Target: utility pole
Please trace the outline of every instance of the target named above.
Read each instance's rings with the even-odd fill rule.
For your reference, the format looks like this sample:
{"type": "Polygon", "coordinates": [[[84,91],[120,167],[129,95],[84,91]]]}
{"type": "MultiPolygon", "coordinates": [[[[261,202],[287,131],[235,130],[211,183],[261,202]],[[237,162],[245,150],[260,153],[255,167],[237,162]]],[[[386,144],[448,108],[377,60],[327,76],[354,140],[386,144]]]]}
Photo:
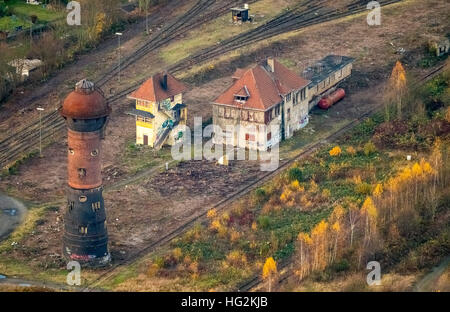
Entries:
{"type": "Polygon", "coordinates": [[[116,32],[115,35],[118,36],[119,50],[118,49],[119,57],[119,69],[118,80],[120,83],[121,79],[121,36],[124,35],[120,32],[116,32]]]}
{"type": "Polygon", "coordinates": [[[38,107],[37,110],[39,111],[40,125],[40,145],[39,150],[40,156],[42,159],[42,111],[44,111],[44,109],[40,107],[38,107]]]}

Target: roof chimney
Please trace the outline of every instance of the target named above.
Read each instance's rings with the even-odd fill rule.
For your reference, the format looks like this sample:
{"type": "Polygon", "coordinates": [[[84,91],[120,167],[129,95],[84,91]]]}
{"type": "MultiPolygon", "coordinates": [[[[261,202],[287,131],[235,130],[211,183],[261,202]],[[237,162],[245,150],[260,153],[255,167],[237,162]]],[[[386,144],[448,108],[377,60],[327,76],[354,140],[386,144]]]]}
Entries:
{"type": "Polygon", "coordinates": [[[269,72],[274,72],[275,70],[274,58],[271,57],[267,59],[267,61],[268,69],[271,71],[269,72]]]}
{"type": "Polygon", "coordinates": [[[168,86],[167,77],[167,73],[164,73],[163,76],[161,83],[162,88],[165,90],[167,90],[168,86]]]}

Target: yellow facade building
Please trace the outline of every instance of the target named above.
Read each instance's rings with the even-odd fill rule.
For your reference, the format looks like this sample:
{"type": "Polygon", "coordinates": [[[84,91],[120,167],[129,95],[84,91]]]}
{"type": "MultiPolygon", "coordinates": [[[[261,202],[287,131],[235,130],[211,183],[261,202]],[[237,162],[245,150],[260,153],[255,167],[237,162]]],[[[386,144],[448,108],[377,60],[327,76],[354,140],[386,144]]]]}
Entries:
{"type": "Polygon", "coordinates": [[[135,116],[136,120],[136,144],[148,146],[158,149],[165,145],[172,145],[182,138],[184,133],[174,129],[179,125],[186,125],[187,119],[187,108],[183,101],[183,93],[187,90],[186,86],[171,75],[167,73],[158,73],[150,78],[128,97],[136,101],[136,108],[132,110],[129,114],[135,116]]]}

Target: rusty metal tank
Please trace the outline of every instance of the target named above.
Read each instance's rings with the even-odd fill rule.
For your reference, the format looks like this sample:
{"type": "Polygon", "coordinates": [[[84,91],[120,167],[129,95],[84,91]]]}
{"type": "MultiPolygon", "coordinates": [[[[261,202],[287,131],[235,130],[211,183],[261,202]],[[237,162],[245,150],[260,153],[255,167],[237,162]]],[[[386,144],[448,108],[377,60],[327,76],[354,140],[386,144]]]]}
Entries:
{"type": "Polygon", "coordinates": [[[329,95],[325,97],[324,97],[318,102],[318,106],[322,109],[328,109],[335,104],[341,100],[346,96],[346,93],[344,89],[340,88],[329,95]]]}
{"type": "Polygon", "coordinates": [[[110,255],[108,249],[108,237],[106,223],[106,212],[102,195],[103,189],[102,185],[101,166],[102,148],[101,143],[105,126],[110,112],[110,108],[102,92],[96,88],[92,82],[83,80],[76,84],[75,91],[71,92],[64,101],[60,111],[61,116],[65,119],[68,129],[68,183],[67,206],[64,219],[65,228],[63,240],[63,251],[66,258],[72,261],[77,261],[86,266],[98,266],[107,264],[110,260],[110,255]]]}

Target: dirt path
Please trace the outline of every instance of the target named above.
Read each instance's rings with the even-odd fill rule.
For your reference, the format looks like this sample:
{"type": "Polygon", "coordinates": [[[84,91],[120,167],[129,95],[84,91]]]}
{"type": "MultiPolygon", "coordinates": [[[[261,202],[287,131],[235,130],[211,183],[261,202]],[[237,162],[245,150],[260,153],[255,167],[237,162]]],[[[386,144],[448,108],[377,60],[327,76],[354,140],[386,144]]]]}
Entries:
{"type": "Polygon", "coordinates": [[[428,292],[433,291],[433,287],[448,267],[450,264],[450,256],[449,256],[443,260],[438,266],[433,268],[431,272],[427,274],[418,282],[414,288],[415,293],[416,292],[428,292]]]}
{"type": "Polygon", "coordinates": [[[13,198],[0,194],[0,241],[7,237],[22,221],[27,211],[26,207],[24,204],[13,198]]]}

